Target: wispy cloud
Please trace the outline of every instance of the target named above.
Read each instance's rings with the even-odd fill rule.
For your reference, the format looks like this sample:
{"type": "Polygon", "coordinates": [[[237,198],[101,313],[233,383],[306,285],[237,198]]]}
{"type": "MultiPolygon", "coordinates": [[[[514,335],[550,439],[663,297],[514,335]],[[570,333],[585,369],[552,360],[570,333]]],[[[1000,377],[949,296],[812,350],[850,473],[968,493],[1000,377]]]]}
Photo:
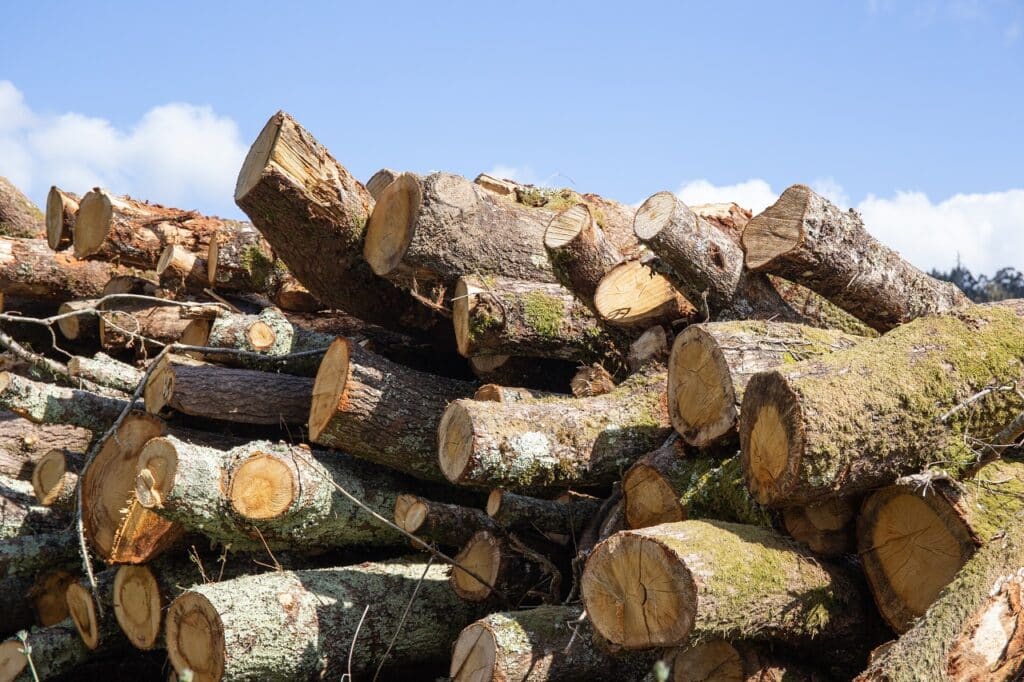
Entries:
{"type": "Polygon", "coordinates": [[[1022,31],[1021,21],[1017,20],[1013,20],[1006,28],[1004,32],[1004,41],[1006,45],[1012,45],[1020,38],[1022,31]]]}
{"type": "Polygon", "coordinates": [[[234,120],[217,114],[209,107],[183,103],[168,103],[150,109],[134,124],[122,130],[105,119],[74,112],[51,115],[36,113],[25,101],[23,94],[10,81],[0,81],[0,172],[39,202],[52,183],[79,194],[97,185],[119,192],[163,203],[224,214],[239,214],[232,201],[235,179],[247,150],[234,120]]]}

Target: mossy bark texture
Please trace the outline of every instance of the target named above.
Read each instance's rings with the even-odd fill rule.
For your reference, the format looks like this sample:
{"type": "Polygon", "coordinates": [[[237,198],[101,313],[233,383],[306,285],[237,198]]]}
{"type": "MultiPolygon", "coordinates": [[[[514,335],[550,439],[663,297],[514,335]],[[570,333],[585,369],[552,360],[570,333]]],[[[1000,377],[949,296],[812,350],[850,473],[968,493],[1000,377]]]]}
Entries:
{"type": "Polygon", "coordinates": [[[56,253],[51,250],[45,239],[27,239],[0,237],[0,290],[8,297],[17,297],[29,300],[57,303],[80,298],[95,298],[101,296],[105,285],[114,276],[128,273],[129,269],[122,266],[104,262],[78,260],[64,253],[56,253]]]}
{"type": "Polygon", "coordinates": [[[96,434],[102,434],[127,406],[126,401],[89,392],[30,380],[4,371],[0,376],[0,406],[20,416],[40,424],[63,424],[85,428],[96,434]]]}

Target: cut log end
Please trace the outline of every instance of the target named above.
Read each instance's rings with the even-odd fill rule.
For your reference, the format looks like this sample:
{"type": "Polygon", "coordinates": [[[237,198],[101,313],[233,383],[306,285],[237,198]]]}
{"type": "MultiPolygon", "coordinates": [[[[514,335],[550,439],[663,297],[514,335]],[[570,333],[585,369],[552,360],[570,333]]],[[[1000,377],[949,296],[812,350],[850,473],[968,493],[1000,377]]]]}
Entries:
{"type": "Polygon", "coordinates": [[[291,507],[297,493],[292,472],[286,464],[276,457],[263,453],[256,453],[239,465],[232,477],[228,493],[233,509],[242,516],[248,519],[271,519],[279,516],[291,507]]]}
{"type": "Polygon", "coordinates": [[[47,198],[45,209],[45,222],[48,247],[56,251],[64,247],[70,241],[70,236],[65,219],[65,200],[72,201],[70,197],[62,192],[55,186],[51,186],[47,198]]]}
{"type": "Polygon", "coordinates": [[[777,202],[748,222],[743,232],[741,240],[746,256],[746,266],[752,270],[764,269],[775,259],[788,253],[799,246],[803,238],[803,220],[811,195],[810,189],[802,185],[796,185],[787,189],[777,202]]]}
{"type": "Polygon", "coordinates": [[[427,514],[430,510],[422,500],[414,495],[399,495],[395,502],[395,523],[403,530],[408,533],[415,533],[423,526],[423,522],[427,520],[427,514]]]}
{"type": "Polygon", "coordinates": [[[485,586],[479,580],[460,568],[454,568],[451,575],[450,584],[459,597],[468,601],[478,602],[486,600],[492,593],[492,587],[498,578],[501,562],[501,544],[499,539],[488,531],[478,531],[455,557],[455,563],[488,582],[485,586]]]}
{"type": "MultiPolygon", "coordinates": [[[[64,337],[70,340],[76,340],[83,336],[83,326],[79,315],[72,315],[56,321],[59,330],[64,337]]],[[[81,307],[74,302],[63,302],[58,309],[58,315],[64,315],[79,310],[81,307]]]]}
{"type": "Polygon", "coordinates": [[[143,398],[146,411],[152,414],[157,414],[168,402],[174,394],[175,382],[175,377],[166,354],[160,358],[157,365],[152,371],[143,390],[143,398]]]}
{"type": "Polygon", "coordinates": [[[49,451],[38,460],[33,469],[31,477],[31,481],[36,498],[42,506],[50,506],[54,504],[64,491],[67,476],[74,476],[73,472],[68,471],[64,450],[55,449],[49,451]]]}
{"type": "Polygon", "coordinates": [[[474,436],[472,418],[469,412],[458,402],[450,404],[444,413],[439,428],[439,465],[445,476],[452,482],[459,482],[469,462],[473,449],[473,440],[474,436]]]}
{"type": "Polygon", "coordinates": [[[234,198],[236,202],[244,198],[260,180],[266,167],[270,164],[272,155],[283,123],[285,119],[283,112],[278,112],[267,122],[250,148],[241,168],[237,179],[234,198]]]}
{"type": "Polygon", "coordinates": [[[743,682],[748,679],[740,652],[729,642],[722,640],[712,640],[681,649],[672,660],[672,682],[743,682]]]}
{"type": "Polygon", "coordinates": [[[696,590],[693,577],[682,562],[669,557],[667,550],[650,538],[629,533],[619,533],[597,545],[587,562],[582,581],[583,596],[591,622],[601,635],[606,639],[627,649],[645,649],[671,645],[687,639],[693,627],[696,608],[696,590]]]}
{"type": "Polygon", "coordinates": [[[212,320],[199,318],[191,321],[184,329],[179,339],[180,343],[185,345],[200,346],[206,346],[209,340],[212,326],[212,320]]]}
{"type": "Polygon", "coordinates": [[[492,518],[499,514],[504,493],[503,489],[494,489],[489,493],[485,509],[487,514],[492,518]]]}
{"type": "Polygon", "coordinates": [[[748,384],[740,414],[740,432],[743,467],[750,492],[761,505],[770,505],[783,501],[798,472],[802,455],[802,412],[799,401],[782,376],[775,372],[756,375],[748,384]]]}
{"type": "Polygon", "coordinates": [[[339,337],[328,347],[318,369],[314,383],[309,422],[310,439],[316,442],[335,414],[343,398],[348,377],[350,355],[349,340],[339,337]]]}
{"type": "Polygon", "coordinates": [[[158,437],[148,441],[139,453],[135,483],[135,495],[144,508],[152,508],[160,506],[167,492],[173,487],[177,469],[177,454],[175,446],[168,438],[158,437]]]}
{"type": "Polygon", "coordinates": [[[0,682],[12,682],[17,679],[25,671],[28,666],[28,660],[24,653],[24,646],[18,639],[10,639],[0,643],[0,682]]]}
{"type": "Polygon", "coordinates": [[[214,606],[203,596],[195,592],[185,592],[172,603],[167,614],[166,638],[168,656],[172,665],[179,674],[187,669],[192,671],[195,682],[215,682],[222,678],[225,665],[225,648],[223,623],[214,606]]]}
{"type": "Polygon", "coordinates": [[[465,357],[468,357],[472,338],[472,331],[470,327],[470,313],[475,306],[477,296],[483,291],[472,285],[464,278],[460,278],[457,282],[452,301],[452,316],[458,352],[465,357]]]}
{"type": "Polygon", "coordinates": [[[139,566],[123,566],[118,569],[113,582],[113,608],[116,619],[121,629],[134,647],[144,650],[152,649],[157,643],[161,631],[163,600],[159,584],[152,570],[143,564],[139,566]]]}
{"type": "Polygon", "coordinates": [[[364,256],[376,275],[386,276],[394,272],[399,266],[413,238],[414,226],[422,199],[419,178],[413,174],[403,173],[383,190],[368,223],[364,248],[364,256]]]}
{"type": "Polygon", "coordinates": [[[670,223],[677,199],[671,192],[659,192],[648,198],[638,210],[634,219],[634,231],[638,238],[643,241],[650,240],[660,232],[670,223]]]}
{"type": "Polygon", "coordinates": [[[75,224],[73,239],[73,253],[76,258],[84,258],[97,252],[107,238],[113,216],[113,210],[109,195],[97,188],[87,193],[81,200],[75,224]]]}
{"type": "Polygon", "coordinates": [[[685,520],[686,515],[679,496],[673,489],[671,485],[657,469],[643,462],[638,462],[623,475],[624,511],[626,522],[629,528],[643,528],[660,524],[685,520]]]}
{"type": "Polygon", "coordinates": [[[100,643],[100,629],[95,602],[91,593],[85,586],[77,582],[67,586],[66,597],[68,610],[77,631],[86,647],[92,650],[96,649],[100,643]]]}
{"type": "Polygon", "coordinates": [[[736,397],[729,366],[719,347],[707,333],[696,327],[690,327],[680,334],[674,343],[669,362],[668,394],[670,415],[673,426],[689,444],[700,447],[713,443],[732,430],[738,416],[736,397]]]}
{"type": "Polygon", "coordinates": [[[615,267],[600,282],[594,296],[594,305],[600,317],[610,324],[629,327],[637,326],[644,327],[656,322],[687,318],[696,311],[664,276],[655,272],[649,267],[637,261],[631,261],[615,267]]]}
{"type": "Polygon", "coordinates": [[[67,571],[58,569],[46,572],[38,578],[31,591],[33,607],[40,625],[45,627],[59,623],[69,616],[69,609],[66,596],[69,586],[77,582],[76,576],[67,571]]]}
{"type": "Polygon", "coordinates": [[[497,651],[497,643],[494,632],[484,623],[476,622],[465,628],[460,634],[455,643],[451,660],[449,676],[456,682],[489,682],[497,677],[499,672],[496,667],[497,651]]]}
{"type": "Polygon", "coordinates": [[[551,250],[558,249],[570,243],[582,233],[591,224],[592,216],[589,207],[584,203],[578,203],[556,215],[549,224],[545,232],[544,239],[545,247],[551,250]]]}

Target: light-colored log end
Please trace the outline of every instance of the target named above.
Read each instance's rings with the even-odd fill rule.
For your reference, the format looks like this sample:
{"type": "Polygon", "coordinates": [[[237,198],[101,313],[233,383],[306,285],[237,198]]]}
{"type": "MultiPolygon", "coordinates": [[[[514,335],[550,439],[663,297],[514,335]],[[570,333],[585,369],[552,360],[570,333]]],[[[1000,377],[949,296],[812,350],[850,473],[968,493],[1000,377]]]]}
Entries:
{"type": "Polygon", "coordinates": [[[267,166],[271,163],[276,144],[283,125],[289,117],[284,111],[279,111],[269,119],[250,148],[241,168],[237,179],[234,198],[236,202],[244,198],[261,179],[267,166]]]}
{"type": "Polygon", "coordinates": [[[111,200],[108,193],[96,187],[82,198],[76,220],[73,237],[73,253],[76,258],[84,258],[97,252],[107,238],[113,215],[113,209],[111,200]]]}
{"type": "Polygon", "coordinates": [[[308,423],[311,441],[317,441],[337,411],[341,408],[349,371],[350,343],[347,339],[339,337],[328,348],[319,366],[315,379],[308,423]]]}
{"type": "Polygon", "coordinates": [[[669,224],[678,200],[671,192],[659,192],[648,198],[637,211],[634,220],[634,232],[641,241],[646,241],[653,238],[669,224]]]}
{"type": "Polygon", "coordinates": [[[779,372],[767,372],[754,376],[748,384],[741,407],[739,425],[743,469],[749,490],[758,503],[767,506],[786,502],[786,496],[797,478],[803,451],[802,410],[798,399],[779,372]]]}
{"type": "Polygon", "coordinates": [[[173,443],[168,438],[158,437],[148,441],[138,454],[137,473],[135,480],[135,494],[140,504],[147,509],[155,508],[161,506],[164,497],[173,487],[177,471],[177,452],[173,443]]]}
{"type": "Polygon", "coordinates": [[[811,195],[811,190],[805,185],[794,185],[787,189],[774,204],[748,222],[742,233],[741,242],[746,255],[745,260],[746,266],[752,270],[768,270],[775,259],[784,256],[801,245],[803,238],[803,220],[811,195]]]}
{"type": "Polygon", "coordinates": [[[463,629],[455,643],[451,660],[449,676],[456,682],[489,682],[496,677],[496,661],[497,643],[495,634],[485,623],[476,622],[463,629]]]}
{"type": "Polygon", "coordinates": [[[427,517],[429,510],[428,505],[417,496],[409,494],[402,494],[397,497],[394,512],[394,519],[396,524],[407,532],[415,534],[421,528],[427,517]]]}
{"type": "Polygon", "coordinates": [[[17,679],[28,667],[28,660],[24,653],[23,645],[18,639],[8,639],[0,644],[0,682],[12,682],[17,679]]]}
{"type": "Polygon", "coordinates": [[[584,203],[578,203],[557,214],[547,226],[544,236],[545,247],[550,250],[555,250],[565,246],[574,240],[592,225],[593,218],[589,207],[584,203]]]}
{"type": "Polygon", "coordinates": [[[504,493],[503,489],[494,489],[489,493],[486,505],[486,513],[493,518],[499,514],[504,493]]]}
{"type": "Polygon", "coordinates": [[[225,646],[223,624],[219,614],[206,598],[195,592],[185,592],[172,603],[167,613],[166,638],[168,657],[176,672],[180,674],[187,669],[193,671],[193,682],[216,682],[222,678],[225,665],[225,646]]]}
{"type": "Polygon", "coordinates": [[[116,619],[121,629],[135,648],[145,650],[152,649],[157,643],[162,628],[163,608],[163,598],[157,578],[148,566],[119,566],[113,582],[114,603],[113,608],[116,619]]]}
{"type": "Polygon", "coordinates": [[[672,682],[743,682],[748,679],[740,652],[730,643],[723,640],[711,640],[678,650],[672,661],[672,682]]]}
{"type": "Polygon", "coordinates": [[[399,172],[388,168],[383,168],[374,173],[365,184],[366,189],[376,202],[383,192],[400,174],[399,172]]]}
{"type": "Polygon", "coordinates": [[[163,355],[151,372],[143,391],[143,398],[146,411],[152,414],[158,414],[168,403],[174,394],[175,384],[175,377],[168,356],[163,355]]]}
{"type": "Polygon", "coordinates": [[[630,261],[617,266],[601,279],[594,296],[594,305],[600,317],[610,324],[625,327],[646,327],[659,322],[669,322],[690,317],[697,310],[672,285],[665,277],[638,261],[630,261]]]}
{"type": "Polygon", "coordinates": [[[483,530],[476,532],[455,558],[456,563],[487,582],[483,584],[461,568],[455,567],[451,573],[450,584],[459,597],[468,601],[477,602],[485,600],[491,595],[493,586],[498,578],[501,564],[501,539],[488,531],[483,530]]]}
{"type": "Polygon", "coordinates": [[[643,462],[637,462],[623,476],[624,513],[627,526],[632,529],[643,528],[660,524],[685,520],[686,516],[678,495],[657,469],[643,462]]]}
{"type": "Polygon", "coordinates": [[[45,209],[45,222],[48,247],[56,251],[66,246],[71,237],[70,231],[67,230],[64,218],[65,212],[65,201],[73,202],[74,206],[72,210],[77,211],[77,203],[62,192],[55,186],[51,186],[47,198],[45,209]]]}
{"type": "Polygon", "coordinates": [[[364,257],[371,267],[374,273],[381,276],[386,276],[394,272],[399,266],[412,240],[422,198],[420,180],[415,174],[403,173],[386,187],[381,194],[368,221],[364,249],[364,257]]]}
{"type": "Polygon", "coordinates": [[[291,469],[277,457],[266,453],[256,452],[237,467],[229,485],[228,495],[234,510],[245,519],[262,520],[276,518],[291,508],[296,496],[296,482],[291,469]]]}
{"type": "Polygon", "coordinates": [[[452,316],[458,352],[465,357],[469,356],[472,337],[472,330],[470,326],[470,314],[476,306],[476,299],[484,290],[470,283],[465,277],[460,277],[456,284],[452,301],[452,316]]]}
{"type": "Polygon", "coordinates": [[[697,326],[692,326],[680,333],[674,341],[668,364],[668,395],[669,413],[673,426],[690,445],[702,447],[713,443],[734,429],[738,413],[730,368],[713,338],[697,326]]]}
{"type": "Polygon", "coordinates": [[[66,600],[69,613],[76,628],[84,644],[91,650],[95,650],[100,645],[100,630],[95,602],[89,589],[77,582],[76,582],[68,586],[66,593],[66,600]]]}
{"type": "Polygon", "coordinates": [[[212,327],[212,320],[200,318],[191,321],[184,329],[179,339],[180,343],[185,345],[200,346],[207,346],[212,327]]]}
{"type": "Polygon", "coordinates": [[[469,413],[463,406],[460,401],[455,401],[449,405],[442,417],[438,430],[439,440],[439,466],[446,477],[455,484],[460,480],[468,464],[472,453],[474,436],[472,419],[469,413]]]}
{"type": "Polygon", "coordinates": [[[53,449],[48,452],[36,462],[31,475],[31,481],[36,498],[41,506],[50,506],[54,504],[65,489],[68,476],[76,476],[73,472],[68,471],[66,457],[64,451],[60,449],[53,449]]]}

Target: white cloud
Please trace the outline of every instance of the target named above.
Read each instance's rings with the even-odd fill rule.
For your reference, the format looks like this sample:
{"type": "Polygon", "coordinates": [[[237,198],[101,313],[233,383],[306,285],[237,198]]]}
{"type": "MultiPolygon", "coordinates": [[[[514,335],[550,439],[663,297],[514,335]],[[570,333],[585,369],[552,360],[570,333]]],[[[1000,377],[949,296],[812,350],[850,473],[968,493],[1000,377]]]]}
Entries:
{"type": "MultiPolygon", "coordinates": [[[[854,207],[862,215],[867,230],[881,241],[899,252],[921,269],[950,269],[959,257],[964,265],[976,273],[992,274],[1000,268],[1010,266],[1024,270],[1024,188],[977,194],[958,194],[937,203],[921,192],[900,191],[891,197],[869,196],[854,207]]],[[[776,200],[777,194],[765,180],[755,179],[733,185],[716,186],[705,180],[687,182],[677,193],[684,202],[692,204],[733,201],[758,213],[776,200]]],[[[841,207],[845,208],[852,203],[843,188],[835,179],[825,178],[810,183],[816,190],[841,207]]]]}
{"type": "Polygon", "coordinates": [[[209,107],[174,102],[155,107],[127,129],[120,129],[107,120],[74,112],[46,116],[32,111],[17,88],[8,81],[0,81],[0,175],[5,175],[38,202],[42,202],[51,183],[80,194],[97,185],[114,191],[166,204],[229,215],[239,214],[232,201],[234,184],[248,147],[240,139],[238,127],[232,119],[218,115],[209,107]]]}
{"type": "Polygon", "coordinates": [[[1016,42],[1020,38],[1022,30],[1021,23],[1015,20],[1007,26],[1004,32],[1004,40],[1006,45],[1010,45],[1016,42]]]}

